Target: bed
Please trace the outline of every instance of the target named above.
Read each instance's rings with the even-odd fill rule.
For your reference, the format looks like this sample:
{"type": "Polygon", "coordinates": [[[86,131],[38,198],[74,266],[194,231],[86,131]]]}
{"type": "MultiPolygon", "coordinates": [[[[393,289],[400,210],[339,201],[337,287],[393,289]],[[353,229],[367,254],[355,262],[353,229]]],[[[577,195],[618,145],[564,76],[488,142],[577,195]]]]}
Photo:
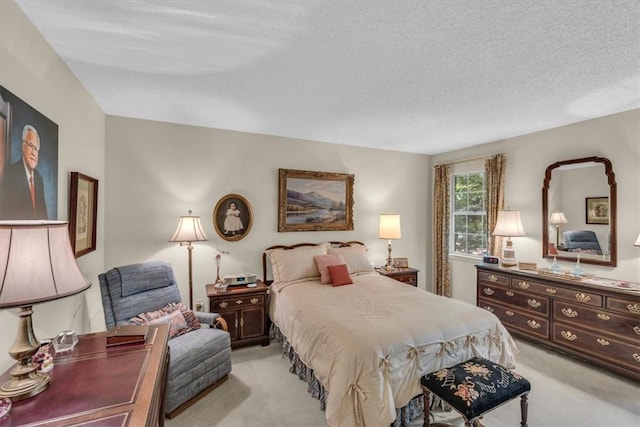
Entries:
{"type": "Polygon", "coordinates": [[[495,315],[473,305],[436,295],[376,273],[366,255],[366,247],[359,242],[331,242],[320,244],[302,244],[290,246],[272,246],[263,252],[263,275],[266,284],[270,282],[269,313],[275,334],[282,337],[287,349],[308,368],[308,382],[317,381],[323,389],[314,395],[325,401],[326,420],[330,426],[388,426],[397,420],[399,411],[421,394],[419,377],[440,368],[453,365],[478,355],[512,368],[517,349],[511,337],[495,315]],[[337,286],[326,282],[327,268],[332,272],[341,268],[347,271],[351,285],[337,286]],[[266,280],[270,269],[273,280],[266,280]]]}

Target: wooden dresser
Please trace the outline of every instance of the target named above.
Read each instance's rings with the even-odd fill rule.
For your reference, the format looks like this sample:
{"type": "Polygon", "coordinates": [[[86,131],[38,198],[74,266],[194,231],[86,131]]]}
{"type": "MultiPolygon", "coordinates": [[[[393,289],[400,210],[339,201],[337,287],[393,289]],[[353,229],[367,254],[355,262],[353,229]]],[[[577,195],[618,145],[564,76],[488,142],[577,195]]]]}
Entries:
{"type": "Polygon", "coordinates": [[[477,265],[477,305],[497,315],[505,326],[513,335],[542,344],[640,382],[640,290],[624,289],[624,282],[595,278],[578,279],[515,269],[506,269],[493,265],[477,265]]]}
{"type": "MultiPolygon", "coordinates": [[[[14,403],[8,415],[0,419],[0,427],[33,425],[74,426],[78,425],[131,427],[164,425],[163,403],[168,361],[168,324],[151,326],[145,343],[106,347],[106,332],[80,335],[78,344],[71,351],[54,355],[54,369],[49,373],[51,380],[49,387],[36,396],[14,403]]],[[[6,371],[0,378],[3,383],[9,377],[6,371]]]]}

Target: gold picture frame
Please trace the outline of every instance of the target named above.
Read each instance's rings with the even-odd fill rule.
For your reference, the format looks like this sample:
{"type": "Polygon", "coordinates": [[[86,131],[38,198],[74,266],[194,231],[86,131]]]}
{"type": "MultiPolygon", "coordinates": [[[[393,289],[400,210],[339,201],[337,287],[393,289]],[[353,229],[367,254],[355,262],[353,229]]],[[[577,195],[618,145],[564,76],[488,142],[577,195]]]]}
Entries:
{"type": "Polygon", "coordinates": [[[585,199],[585,210],[586,224],[598,224],[609,225],[609,197],[590,197],[585,199]]]}
{"type": "Polygon", "coordinates": [[[76,258],[78,258],[96,249],[97,210],[98,192],[98,180],[78,172],[71,172],[69,216],[69,230],[71,245],[76,258]]]}
{"type": "Polygon", "coordinates": [[[393,264],[394,268],[408,268],[409,266],[408,262],[408,258],[393,258],[393,264]]]}
{"type": "Polygon", "coordinates": [[[353,230],[353,197],[354,175],[337,173],[308,171],[285,169],[279,169],[278,232],[293,231],[320,231],[353,230]]]}
{"type": "Polygon", "coordinates": [[[237,241],[243,239],[250,232],[253,222],[253,211],[251,205],[246,198],[237,194],[229,194],[222,197],[217,203],[212,214],[212,219],[214,227],[218,235],[223,239],[227,241],[237,241]]]}

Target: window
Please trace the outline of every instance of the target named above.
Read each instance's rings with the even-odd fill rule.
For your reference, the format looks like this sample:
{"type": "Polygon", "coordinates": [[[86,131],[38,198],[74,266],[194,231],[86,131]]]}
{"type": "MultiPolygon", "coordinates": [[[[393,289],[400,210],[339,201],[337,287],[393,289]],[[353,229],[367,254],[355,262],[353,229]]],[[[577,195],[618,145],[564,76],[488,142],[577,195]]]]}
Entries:
{"type": "Polygon", "coordinates": [[[487,249],[487,220],[485,200],[485,186],[484,171],[452,175],[453,184],[451,218],[451,247],[453,253],[482,256],[487,249]]]}

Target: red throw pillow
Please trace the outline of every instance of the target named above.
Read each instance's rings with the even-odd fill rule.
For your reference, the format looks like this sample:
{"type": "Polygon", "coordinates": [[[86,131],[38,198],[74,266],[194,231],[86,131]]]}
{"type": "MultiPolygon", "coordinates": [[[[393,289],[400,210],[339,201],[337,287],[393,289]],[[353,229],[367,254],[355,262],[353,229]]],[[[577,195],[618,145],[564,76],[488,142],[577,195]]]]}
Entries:
{"type": "Polygon", "coordinates": [[[331,265],[327,266],[332,281],[334,286],[338,286],[345,285],[353,283],[349,274],[348,269],[346,264],[341,264],[339,265],[331,265]]]}

